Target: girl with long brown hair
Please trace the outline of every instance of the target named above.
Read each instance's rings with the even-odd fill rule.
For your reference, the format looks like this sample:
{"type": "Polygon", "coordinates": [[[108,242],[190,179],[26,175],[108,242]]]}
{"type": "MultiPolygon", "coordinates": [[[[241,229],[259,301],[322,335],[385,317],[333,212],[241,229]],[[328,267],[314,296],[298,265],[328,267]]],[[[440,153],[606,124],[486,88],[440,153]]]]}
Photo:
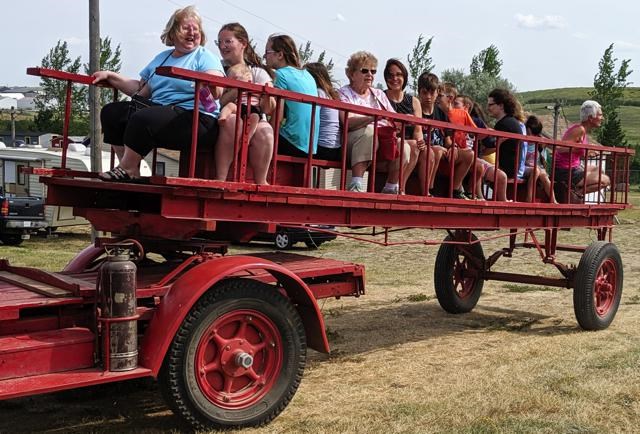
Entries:
{"type": "MultiPolygon", "coordinates": [[[[279,126],[278,153],[298,157],[306,157],[309,153],[316,154],[319,130],[320,113],[317,109],[313,120],[311,104],[286,100],[280,106],[280,113],[273,117],[271,121],[282,120],[279,126]],[[311,129],[312,121],[315,126],[313,137],[311,137],[311,129]]],[[[308,71],[301,68],[297,47],[292,38],[287,35],[273,35],[268,38],[265,49],[265,59],[268,66],[275,70],[275,76],[274,87],[282,89],[317,97],[318,93],[315,81],[308,71]]]]}
{"type": "MultiPolygon", "coordinates": [[[[271,71],[263,63],[251,45],[246,29],[238,23],[230,23],[222,26],[218,34],[217,44],[226,67],[242,64],[248,66],[251,72],[253,83],[261,85],[273,86],[271,71]]],[[[272,126],[264,118],[258,124],[253,135],[249,141],[248,161],[253,170],[255,184],[267,184],[266,178],[271,160],[274,139],[272,126]]],[[[220,123],[220,130],[215,150],[216,179],[225,181],[234,158],[234,141],[236,126],[236,117],[232,116],[224,122],[220,123]]],[[[260,98],[260,110],[267,115],[271,114],[275,107],[275,100],[267,96],[260,98]]],[[[237,89],[226,89],[219,102],[223,105],[237,100],[237,89]]]]}
{"type": "MultiPolygon", "coordinates": [[[[339,111],[325,106],[320,106],[320,117],[319,134],[317,156],[320,159],[336,161],[341,160],[341,143],[340,132],[339,111]]],[[[323,63],[317,62],[307,63],[304,67],[311,75],[315,80],[318,90],[318,96],[325,99],[339,100],[339,96],[337,91],[333,86],[327,67],[323,63]]]]}

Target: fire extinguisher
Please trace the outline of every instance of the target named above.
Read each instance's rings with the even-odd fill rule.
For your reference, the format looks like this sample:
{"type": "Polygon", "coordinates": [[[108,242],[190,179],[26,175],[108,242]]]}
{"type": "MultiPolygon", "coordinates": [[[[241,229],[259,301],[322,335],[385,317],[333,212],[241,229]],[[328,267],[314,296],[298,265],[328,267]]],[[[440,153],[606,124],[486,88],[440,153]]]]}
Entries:
{"type": "Polygon", "coordinates": [[[105,261],[100,270],[100,296],[101,315],[99,319],[103,323],[102,358],[106,370],[113,371],[126,371],[136,369],[138,362],[138,357],[136,301],[136,274],[137,268],[131,258],[133,243],[105,244],[107,256],[105,261]]]}

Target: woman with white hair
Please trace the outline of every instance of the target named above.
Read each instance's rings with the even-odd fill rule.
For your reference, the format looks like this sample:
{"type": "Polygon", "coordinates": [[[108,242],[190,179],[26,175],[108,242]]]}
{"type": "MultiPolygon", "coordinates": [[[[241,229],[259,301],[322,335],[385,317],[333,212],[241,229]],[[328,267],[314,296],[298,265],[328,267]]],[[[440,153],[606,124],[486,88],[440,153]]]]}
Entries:
{"type": "MultiPolygon", "coordinates": [[[[596,192],[610,185],[610,178],[605,174],[600,172],[599,167],[592,165],[582,166],[585,155],[585,149],[571,151],[565,147],[561,149],[557,149],[554,158],[556,166],[555,182],[568,183],[571,176],[571,187],[576,193],[581,194],[586,183],[586,193],[596,192]]],[[[562,138],[563,141],[573,142],[583,144],[588,144],[588,134],[593,130],[600,127],[604,118],[600,104],[592,100],[587,100],[582,105],[580,111],[580,123],[572,125],[565,133],[562,138]]]]}
{"type": "MultiPolygon", "coordinates": [[[[339,90],[340,99],[344,102],[396,113],[383,90],[372,87],[378,64],[377,58],[369,52],[360,51],[353,54],[347,61],[346,74],[350,83],[339,90]]],[[[363,177],[373,158],[374,120],[373,116],[350,113],[348,127],[348,146],[352,171],[352,178],[347,190],[361,192],[366,191],[363,181],[363,177]]],[[[406,142],[403,151],[397,159],[389,162],[388,167],[387,181],[382,193],[399,194],[399,170],[401,157],[405,167],[409,160],[409,146],[406,142]]],[[[343,115],[340,122],[344,123],[343,115]]]]}
{"type": "MultiPolygon", "coordinates": [[[[193,5],[174,11],[161,36],[161,41],[171,49],[160,52],[141,72],[139,79],[131,79],[111,71],[98,71],[93,74],[94,84],[104,82],[130,96],[138,96],[149,99],[147,106],[133,111],[131,101],[109,103],[100,111],[105,143],[112,144],[119,159],[119,166],[98,176],[104,181],[130,181],[140,177],[139,167],[141,159],[153,149],[159,147],[181,150],[188,149],[191,143],[194,100],[194,82],[155,74],[158,66],[172,66],[206,73],[217,76],[224,76],[223,67],[218,57],[204,47],[206,41],[201,18],[193,5]]],[[[201,104],[198,131],[198,146],[214,146],[218,130],[217,124],[218,108],[208,111],[201,104]]],[[[213,97],[218,99],[222,89],[210,87],[213,97]]]]}

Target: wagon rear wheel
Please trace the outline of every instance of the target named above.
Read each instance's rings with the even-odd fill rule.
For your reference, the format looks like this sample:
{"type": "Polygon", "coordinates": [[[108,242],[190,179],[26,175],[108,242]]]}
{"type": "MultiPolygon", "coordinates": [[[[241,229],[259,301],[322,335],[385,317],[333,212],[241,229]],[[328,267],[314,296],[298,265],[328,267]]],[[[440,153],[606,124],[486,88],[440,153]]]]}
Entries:
{"type": "Polygon", "coordinates": [[[621,259],[618,249],[614,244],[603,241],[596,241],[587,247],[580,260],[575,277],[573,299],[575,316],[580,326],[586,330],[601,330],[607,328],[614,319],[621,299],[623,279],[623,268],[621,259]]]}
{"type": "Polygon", "coordinates": [[[250,280],[230,280],[203,296],[185,318],[171,345],[160,374],[160,384],[168,405],[196,429],[205,430],[220,428],[254,426],[269,422],[285,408],[295,393],[302,378],[306,359],[306,340],[302,321],[292,304],[274,287],[250,280]]]}
{"type": "MultiPolygon", "coordinates": [[[[436,295],[439,303],[444,310],[453,314],[466,313],[471,311],[476,305],[481,294],[484,282],[481,273],[483,271],[484,255],[482,247],[479,243],[468,245],[441,244],[436,259],[434,271],[434,282],[436,295]]],[[[450,235],[445,238],[444,242],[456,241],[455,237],[450,235]]],[[[472,240],[476,241],[478,237],[472,236],[472,240]]]]}

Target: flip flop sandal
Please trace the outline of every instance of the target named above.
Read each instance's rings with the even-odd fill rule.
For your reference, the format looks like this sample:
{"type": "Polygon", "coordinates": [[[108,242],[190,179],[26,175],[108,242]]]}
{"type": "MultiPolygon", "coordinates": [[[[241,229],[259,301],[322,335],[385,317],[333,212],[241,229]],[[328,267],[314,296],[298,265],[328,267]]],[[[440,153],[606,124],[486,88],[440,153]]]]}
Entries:
{"type": "Polygon", "coordinates": [[[100,173],[98,176],[100,180],[111,182],[130,182],[134,179],[123,169],[119,166],[113,169],[106,172],[100,173]]]}

